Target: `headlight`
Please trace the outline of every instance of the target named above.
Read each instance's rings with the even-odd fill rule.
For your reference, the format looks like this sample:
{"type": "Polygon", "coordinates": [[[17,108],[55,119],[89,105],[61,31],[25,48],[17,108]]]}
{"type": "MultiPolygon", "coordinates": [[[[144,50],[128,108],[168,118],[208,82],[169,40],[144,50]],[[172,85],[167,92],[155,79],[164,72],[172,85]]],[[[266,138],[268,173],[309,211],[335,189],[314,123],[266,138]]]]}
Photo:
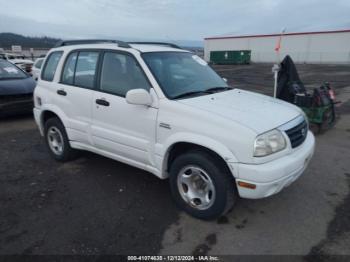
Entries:
{"type": "Polygon", "coordinates": [[[255,141],[254,144],[254,155],[255,157],[259,157],[266,156],[279,151],[283,150],[286,146],[286,142],[284,137],[281,131],[275,129],[273,130],[265,133],[258,136],[255,141]]]}

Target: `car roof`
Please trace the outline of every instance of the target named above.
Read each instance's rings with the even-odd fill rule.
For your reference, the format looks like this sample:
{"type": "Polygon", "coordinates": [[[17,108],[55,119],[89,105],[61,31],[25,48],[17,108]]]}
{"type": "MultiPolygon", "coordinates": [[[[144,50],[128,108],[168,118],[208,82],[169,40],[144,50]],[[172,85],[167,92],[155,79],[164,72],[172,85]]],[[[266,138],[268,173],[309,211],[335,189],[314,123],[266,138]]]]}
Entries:
{"type": "Polygon", "coordinates": [[[148,44],[130,44],[131,47],[140,51],[141,52],[162,52],[171,51],[186,52],[190,52],[184,49],[176,48],[168,46],[153,44],[152,45],[148,44]]]}
{"type": "Polygon", "coordinates": [[[153,52],[190,52],[190,51],[178,48],[176,48],[159,44],[160,45],[154,44],[130,44],[131,48],[119,47],[118,44],[114,43],[95,43],[93,44],[82,44],[70,45],[53,48],[53,50],[57,51],[62,50],[60,51],[65,51],[69,50],[70,51],[78,49],[103,49],[122,50],[127,51],[131,49],[137,50],[142,53],[153,52]]]}

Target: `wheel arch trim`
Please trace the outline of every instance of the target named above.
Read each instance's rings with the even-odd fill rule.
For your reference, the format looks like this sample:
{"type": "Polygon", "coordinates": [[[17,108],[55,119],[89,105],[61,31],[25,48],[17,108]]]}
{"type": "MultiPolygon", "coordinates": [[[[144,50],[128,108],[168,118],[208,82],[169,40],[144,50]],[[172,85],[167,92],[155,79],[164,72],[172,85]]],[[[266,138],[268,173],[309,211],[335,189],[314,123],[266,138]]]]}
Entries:
{"type": "Polygon", "coordinates": [[[56,106],[52,105],[46,105],[40,108],[40,110],[39,121],[40,119],[40,129],[44,130],[44,124],[45,126],[44,119],[45,113],[47,113],[49,112],[54,114],[58,117],[65,127],[67,127],[67,118],[62,110],[56,106]]]}
{"type": "Polygon", "coordinates": [[[168,161],[170,154],[171,150],[173,149],[176,144],[183,143],[193,144],[195,146],[199,146],[207,149],[215,153],[224,160],[227,164],[233,176],[235,176],[233,173],[233,165],[230,164],[239,162],[233,153],[233,152],[228,149],[225,145],[209,137],[204,136],[190,133],[181,132],[173,135],[167,139],[163,146],[158,147],[158,151],[156,148],[156,153],[162,156],[161,167],[160,166],[162,176],[166,179],[169,175],[167,171],[168,169],[168,161]]]}

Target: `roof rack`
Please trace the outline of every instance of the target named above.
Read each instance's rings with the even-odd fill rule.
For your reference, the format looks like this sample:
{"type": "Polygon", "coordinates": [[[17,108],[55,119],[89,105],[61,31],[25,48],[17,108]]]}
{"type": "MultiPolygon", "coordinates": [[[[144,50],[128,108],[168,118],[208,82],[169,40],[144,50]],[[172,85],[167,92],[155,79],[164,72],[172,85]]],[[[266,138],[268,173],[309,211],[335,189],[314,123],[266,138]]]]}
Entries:
{"type": "Polygon", "coordinates": [[[95,39],[89,39],[85,40],[70,40],[60,41],[54,46],[57,47],[73,45],[90,44],[109,43],[113,43],[118,44],[119,47],[127,48],[131,48],[131,46],[126,42],[118,40],[113,40],[95,39]]]}
{"type": "Polygon", "coordinates": [[[150,45],[157,45],[166,46],[179,49],[183,49],[181,47],[177,45],[172,43],[160,42],[128,42],[128,44],[135,44],[150,45]]]}

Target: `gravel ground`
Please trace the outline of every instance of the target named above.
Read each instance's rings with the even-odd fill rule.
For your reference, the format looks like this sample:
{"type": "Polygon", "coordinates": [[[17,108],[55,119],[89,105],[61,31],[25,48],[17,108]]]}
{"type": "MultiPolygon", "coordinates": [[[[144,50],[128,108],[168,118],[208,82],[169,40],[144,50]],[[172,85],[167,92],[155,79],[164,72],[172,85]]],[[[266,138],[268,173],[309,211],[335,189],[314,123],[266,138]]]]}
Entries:
{"type": "MultiPolygon", "coordinates": [[[[269,95],[273,95],[273,87],[274,83],[273,79],[272,66],[271,64],[253,64],[249,65],[238,65],[234,66],[228,65],[214,65],[213,68],[223,77],[228,79],[229,84],[235,87],[249,90],[269,95]]],[[[296,65],[301,79],[307,88],[312,88],[321,86],[325,82],[330,82],[335,89],[340,89],[350,85],[350,65],[312,65],[300,64],[296,65]]]]}
{"type": "MultiPolygon", "coordinates": [[[[146,172],[94,154],[85,153],[77,160],[64,164],[58,163],[50,158],[31,116],[0,119],[0,254],[91,254],[95,255],[110,254],[274,254],[310,255],[318,260],[333,254],[350,254],[350,161],[350,66],[299,65],[301,77],[308,86],[316,86],[325,81],[331,82],[336,89],[338,96],[343,102],[338,109],[341,114],[336,127],[317,137],[317,148],[310,166],[300,179],[276,196],[259,200],[240,200],[232,212],[216,221],[204,222],[190,217],[177,209],[171,199],[168,181],[162,181],[146,172]]],[[[272,93],[272,80],[271,65],[251,65],[247,66],[215,66],[215,70],[237,87],[267,94],[272,93]]]]}

